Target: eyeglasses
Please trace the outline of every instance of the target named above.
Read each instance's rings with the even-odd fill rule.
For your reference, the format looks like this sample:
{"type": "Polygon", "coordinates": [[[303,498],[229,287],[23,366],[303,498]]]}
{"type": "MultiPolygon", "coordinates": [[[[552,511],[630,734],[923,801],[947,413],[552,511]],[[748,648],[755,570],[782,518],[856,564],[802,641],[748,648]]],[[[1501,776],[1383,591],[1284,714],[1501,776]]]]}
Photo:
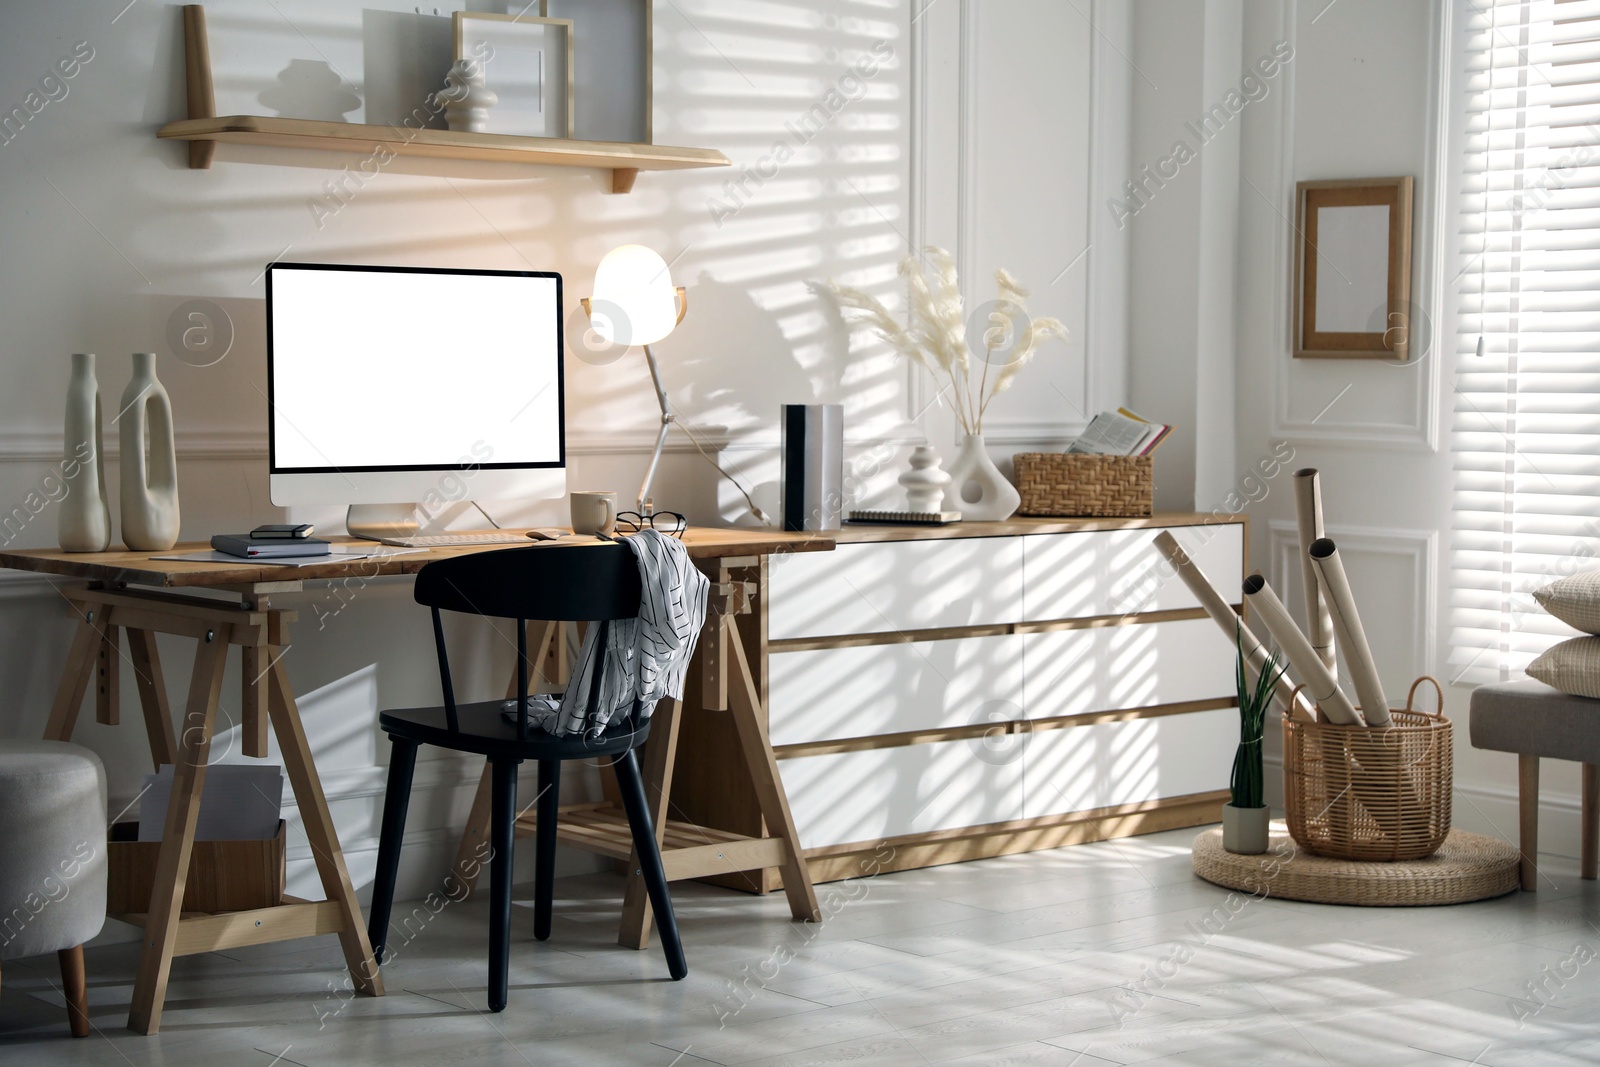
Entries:
{"type": "Polygon", "coordinates": [[[626,534],[635,533],[647,528],[681,539],[684,531],[687,527],[687,519],[683,514],[667,511],[657,511],[645,516],[637,512],[621,512],[616,515],[616,526],[619,533],[626,534]]]}

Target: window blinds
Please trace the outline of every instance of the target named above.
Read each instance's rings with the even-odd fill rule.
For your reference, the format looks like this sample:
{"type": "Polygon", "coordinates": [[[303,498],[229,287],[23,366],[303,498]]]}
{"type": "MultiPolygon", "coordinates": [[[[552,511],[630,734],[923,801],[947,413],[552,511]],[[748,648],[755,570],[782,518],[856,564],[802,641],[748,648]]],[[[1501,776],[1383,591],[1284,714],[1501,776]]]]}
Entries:
{"type": "Polygon", "coordinates": [[[1514,676],[1541,651],[1574,631],[1542,612],[1530,593],[1560,576],[1600,568],[1600,91],[1600,0],[1459,0],[1465,64],[1460,169],[1457,367],[1451,442],[1455,469],[1450,673],[1457,682],[1494,681],[1514,676]]]}

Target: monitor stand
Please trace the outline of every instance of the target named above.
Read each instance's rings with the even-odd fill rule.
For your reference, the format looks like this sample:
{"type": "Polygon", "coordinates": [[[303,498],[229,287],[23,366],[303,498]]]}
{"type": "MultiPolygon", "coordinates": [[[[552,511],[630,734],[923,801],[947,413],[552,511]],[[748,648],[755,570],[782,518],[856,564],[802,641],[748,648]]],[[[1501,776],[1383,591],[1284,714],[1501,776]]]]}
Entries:
{"type": "Polygon", "coordinates": [[[421,526],[416,517],[416,504],[354,504],[347,507],[346,530],[350,536],[361,539],[374,540],[415,536],[420,532],[421,526]]]}

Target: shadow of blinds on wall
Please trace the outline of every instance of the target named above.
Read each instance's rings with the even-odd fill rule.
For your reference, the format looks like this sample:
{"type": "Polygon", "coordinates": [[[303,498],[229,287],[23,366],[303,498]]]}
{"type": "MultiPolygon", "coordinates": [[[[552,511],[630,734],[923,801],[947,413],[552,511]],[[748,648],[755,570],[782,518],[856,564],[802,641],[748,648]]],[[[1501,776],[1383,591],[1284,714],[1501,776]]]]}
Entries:
{"type": "Polygon", "coordinates": [[[1457,365],[1452,442],[1455,469],[1450,674],[1458,682],[1496,681],[1516,676],[1544,649],[1576,632],[1543,612],[1531,593],[1559,576],[1599,568],[1600,542],[1600,0],[1457,0],[1465,76],[1455,121],[1461,124],[1457,365]]]}

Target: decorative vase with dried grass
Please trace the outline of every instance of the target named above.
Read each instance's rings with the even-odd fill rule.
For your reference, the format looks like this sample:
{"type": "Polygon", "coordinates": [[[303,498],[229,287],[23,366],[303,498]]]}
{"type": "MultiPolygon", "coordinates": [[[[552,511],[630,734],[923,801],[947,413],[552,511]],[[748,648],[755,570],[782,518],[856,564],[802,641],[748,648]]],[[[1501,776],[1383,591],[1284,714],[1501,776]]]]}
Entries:
{"type": "Polygon", "coordinates": [[[975,359],[968,343],[966,313],[953,256],[942,247],[923,248],[923,258],[907,256],[898,269],[909,285],[910,300],[907,324],[903,327],[875,296],[830,280],[823,286],[842,307],[866,313],[859,320],[902,355],[927,370],[955,414],[962,433],[959,452],[948,468],[952,478],[944,497],[943,509],[960,511],[967,520],[998,520],[1010,517],[1021,503],[1019,494],[994,465],[983,442],[983,417],[994,397],[1010,388],[1019,372],[1034,356],[1038,345],[1047,339],[1067,339],[1066,329],[1057,318],[1030,318],[1025,307],[1028,292],[1005,270],[995,272],[998,292],[983,323],[983,355],[975,359]]]}

